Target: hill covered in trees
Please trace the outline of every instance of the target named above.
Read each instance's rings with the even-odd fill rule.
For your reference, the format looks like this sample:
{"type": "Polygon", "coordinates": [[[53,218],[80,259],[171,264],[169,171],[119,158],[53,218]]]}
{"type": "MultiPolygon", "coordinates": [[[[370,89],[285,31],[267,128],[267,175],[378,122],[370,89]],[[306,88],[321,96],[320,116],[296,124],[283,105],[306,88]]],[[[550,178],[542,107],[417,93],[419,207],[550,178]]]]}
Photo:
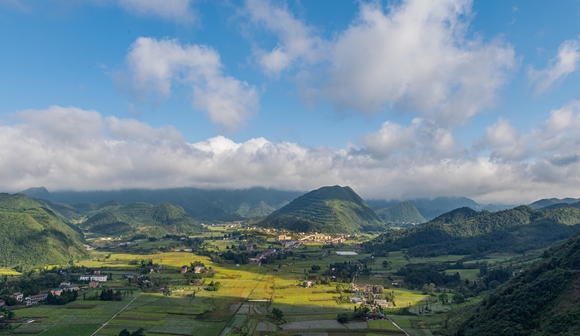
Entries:
{"type": "Polygon", "coordinates": [[[141,233],[153,237],[159,237],[168,234],[192,234],[202,231],[201,225],[185,213],[181,207],[173,205],[169,203],[163,203],[156,206],[145,203],[134,203],[122,206],[118,204],[111,203],[107,204],[97,205],[99,208],[85,221],[79,226],[84,230],[106,235],[123,235],[141,233]]]}
{"type": "Polygon", "coordinates": [[[401,225],[402,224],[416,224],[423,223],[427,221],[420,213],[417,209],[411,202],[405,201],[396,204],[390,207],[377,210],[376,213],[385,223],[389,223],[401,225]]]}
{"type": "Polygon", "coordinates": [[[543,260],[538,264],[520,273],[486,298],[474,310],[474,314],[464,322],[455,335],[469,336],[474,335],[538,335],[580,335],[580,236],[576,235],[564,243],[545,252],[543,260]]]}
{"type": "Polygon", "coordinates": [[[318,189],[297,198],[287,205],[271,214],[257,225],[259,226],[289,230],[299,232],[351,233],[363,231],[384,230],[385,224],[369,206],[349,187],[332,186],[318,189]]]}
{"type": "Polygon", "coordinates": [[[32,197],[70,205],[81,203],[88,204],[101,204],[113,200],[123,205],[134,203],[148,203],[156,205],[167,202],[183,208],[188,215],[199,221],[213,222],[263,218],[278,209],[286,205],[291,201],[302,194],[301,192],[276,190],[256,187],[247,189],[230,190],[222,189],[209,190],[194,188],[178,188],[153,190],[149,189],[129,189],[106,191],[66,191],[48,192],[44,187],[28,189],[22,192],[32,197]]]}
{"type": "Polygon", "coordinates": [[[28,267],[33,266],[55,264],[67,264],[74,259],[86,256],[86,252],[83,246],[84,241],[82,232],[76,228],[68,224],[58,215],[51,210],[27,196],[20,194],[12,195],[1,193],[0,198],[0,265],[13,267],[18,266],[28,267]]]}
{"type": "Polygon", "coordinates": [[[563,208],[552,210],[535,210],[524,205],[513,209],[495,212],[477,211],[467,208],[460,208],[440,216],[425,224],[411,228],[392,231],[382,234],[371,242],[365,243],[365,248],[370,252],[389,251],[407,249],[409,254],[415,256],[432,256],[448,254],[457,254],[472,255],[500,251],[507,251],[520,252],[537,248],[546,247],[560,240],[566,239],[578,231],[580,220],[580,209],[574,208],[563,208]]]}

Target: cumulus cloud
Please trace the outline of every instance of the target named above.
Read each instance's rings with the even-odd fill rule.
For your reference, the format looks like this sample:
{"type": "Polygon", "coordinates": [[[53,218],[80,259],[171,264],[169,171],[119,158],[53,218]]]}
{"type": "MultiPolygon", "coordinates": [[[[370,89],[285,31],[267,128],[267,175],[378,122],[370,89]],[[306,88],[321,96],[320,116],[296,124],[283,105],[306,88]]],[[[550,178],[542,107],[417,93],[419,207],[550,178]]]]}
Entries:
{"type": "Polygon", "coordinates": [[[269,71],[277,73],[299,58],[306,61],[297,63],[299,77],[313,70],[310,66],[316,63],[326,74],[323,79],[314,81],[309,78],[299,81],[305,100],[327,100],[338,110],[351,110],[367,113],[373,113],[388,108],[399,111],[419,112],[428,119],[447,125],[457,124],[485,109],[492,107],[495,102],[497,90],[505,84],[511,71],[517,64],[513,47],[498,38],[486,43],[479,36],[470,36],[468,29],[472,17],[470,0],[443,0],[431,1],[409,0],[384,8],[379,2],[361,3],[358,17],[333,40],[325,40],[316,34],[315,29],[296,19],[286,8],[275,7],[268,2],[256,0],[248,0],[245,5],[253,20],[261,23],[279,39],[279,44],[271,52],[262,54],[258,61],[269,71]]]}
{"type": "MultiPolygon", "coordinates": [[[[575,100],[558,109],[551,110],[547,120],[528,132],[520,133],[503,118],[499,118],[497,122],[487,128],[486,136],[478,141],[478,145],[492,151],[491,158],[510,161],[535,161],[542,160],[550,163],[554,166],[564,166],[578,163],[580,156],[580,113],[580,101],[575,100]]],[[[538,165],[538,167],[546,167],[538,165]]]]}
{"type": "Polygon", "coordinates": [[[295,62],[300,60],[308,64],[316,63],[324,59],[324,52],[327,43],[321,37],[317,36],[314,28],[297,19],[285,8],[273,6],[270,2],[262,0],[246,0],[245,5],[245,11],[253,22],[274,33],[279,38],[279,43],[271,51],[257,50],[255,53],[258,62],[266,72],[271,75],[279,75],[281,71],[289,67],[295,62]]]}
{"type": "Polygon", "coordinates": [[[118,0],[118,5],[129,12],[133,13],[140,16],[149,16],[156,17],[167,20],[175,21],[179,23],[192,23],[195,19],[195,15],[191,7],[191,0],[118,0]]]}
{"type": "Polygon", "coordinates": [[[528,202],[545,197],[575,196],[580,185],[580,127],[580,103],[572,102],[562,108],[552,111],[549,118],[529,133],[515,134],[505,119],[500,120],[488,130],[488,146],[499,155],[506,154],[511,160],[467,152],[449,132],[421,119],[416,119],[407,126],[387,122],[375,133],[361,139],[360,148],[306,148],[290,142],[273,143],[262,137],[239,142],[220,136],[194,143],[187,142],[178,130],[170,126],[156,128],[137,120],[103,116],[98,112],[69,107],[53,106],[45,110],[29,110],[15,113],[16,123],[0,125],[0,157],[4,164],[0,165],[0,190],[15,192],[34,186],[44,185],[50,190],[96,190],[126,188],[161,188],[191,186],[206,188],[244,188],[256,186],[297,190],[310,190],[326,185],[349,185],[366,198],[404,198],[464,195],[482,202],[528,202]],[[509,141],[537,139],[530,144],[525,157],[512,155],[505,147],[509,141]],[[501,136],[502,130],[509,135],[501,136]]]}
{"type": "Polygon", "coordinates": [[[534,93],[537,95],[541,94],[558,82],[562,80],[569,75],[577,71],[580,67],[580,42],[577,40],[566,40],[559,46],[557,56],[550,60],[547,68],[543,70],[536,70],[533,68],[528,68],[528,76],[530,80],[534,85],[534,93]]]}
{"type": "Polygon", "coordinates": [[[464,151],[454,138],[450,130],[442,128],[430,121],[419,118],[415,118],[409,127],[404,127],[398,124],[388,121],[384,123],[379,131],[370,134],[364,137],[361,142],[364,146],[366,151],[376,158],[388,158],[393,156],[398,157],[402,156],[408,159],[416,160],[415,159],[428,157],[445,158],[457,156],[464,151]]]}
{"type": "Polygon", "coordinates": [[[213,122],[220,124],[227,130],[232,130],[241,125],[258,108],[259,98],[256,89],[245,82],[223,74],[223,67],[218,52],[210,47],[202,45],[181,45],[177,40],[140,37],[132,45],[126,58],[127,72],[116,77],[124,79],[123,75],[129,77],[129,85],[141,99],[153,95],[155,100],[159,101],[169,98],[173,87],[180,86],[191,88],[193,95],[192,108],[206,111],[213,122]]]}
{"type": "Polygon", "coordinates": [[[513,48],[498,39],[486,44],[478,37],[468,38],[467,30],[471,13],[471,1],[457,0],[422,1],[408,0],[397,6],[391,6],[387,13],[377,4],[362,4],[358,19],[335,41],[331,55],[331,64],[328,81],[323,88],[323,95],[339,109],[352,109],[370,113],[388,106],[396,110],[410,110],[419,112],[441,123],[451,124],[460,122],[493,105],[497,90],[506,83],[506,72],[516,64],[513,48]]]}

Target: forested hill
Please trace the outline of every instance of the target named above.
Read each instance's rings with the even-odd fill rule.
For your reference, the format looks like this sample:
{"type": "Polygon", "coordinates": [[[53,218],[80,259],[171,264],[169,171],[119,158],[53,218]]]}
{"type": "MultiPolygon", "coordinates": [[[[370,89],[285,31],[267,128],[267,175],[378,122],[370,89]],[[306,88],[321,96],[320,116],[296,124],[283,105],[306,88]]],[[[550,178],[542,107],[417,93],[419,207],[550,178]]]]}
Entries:
{"type": "Polygon", "coordinates": [[[68,191],[49,192],[44,188],[31,188],[22,192],[32,197],[71,205],[80,203],[91,204],[101,204],[108,201],[113,200],[123,205],[134,203],[147,203],[156,205],[167,202],[183,208],[188,215],[199,221],[213,222],[218,221],[228,221],[259,218],[263,218],[277,209],[281,208],[297,197],[303,194],[302,192],[286,191],[262,188],[255,188],[232,190],[221,189],[209,190],[194,188],[179,188],[151,190],[147,189],[128,189],[108,191],[88,191],[84,192],[68,191]]]}
{"type": "Polygon", "coordinates": [[[370,252],[398,250],[404,248],[408,249],[409,254],[417,256],[431,256],[447,254],[476,254],[497,251],[514,251],[519,252],[535,248],[546,247],[560,240],[568,238],[578,230],[580,221],[580,209],[574,208],[563,208],[552,210],[534,210],[526,206],[522,206],[511,209],[497,212],[475,211],[469,208],[461,208],[442,215],[427,223],[416,227],[384,233],[372,241],[365,244],[365,248],[370,252]]]}
{"type": "Polygon", "coordinates": [[[83,236],[80,231],[64,222],[62,218],[49,209],[27,196],[20,194],[12,195],[1,193],[0,199],[0,266],[23,266],[27,267],[41,265],[67,264],[73,259],[85,256],[86,252],[83,246],[83,236]]]}
{"type": "Polygon", "coordinates": [[[427,221],[420,213],[414,205],[410,202],[407,201],[398,203],[390,207],[377,210],[376,213],[385,223],[402,224],[406,224],[415,223],[413,224],[423,223],[427,221]]]}
{"type": "Polygon", "coordinates": [[[318,189],[299,197],[284,207],[274,212],[257,225],[272,228],[285,229],[298,232],[350,233],[373,230],[384,230],[385,224],[369,206],[349,187],[332,186],[318,189]]]}
{"type": "Polygon", "coordinates": [[[470,318],[457,330],[457,335],[473,336],[478,335],[512,335],[516,336],[533,335],[580,335],[580,236],[577,235],[555,248],[551,248],[544,253],[544,260],[517,275],[481,302],[470,318]]]}
{"type": "Polygon", "coordinates": [[[156,206],[145,203],[134,203],[123,206],[119,205],[111,205],[102,207],[96,211],[84,222],[79,226],[84,230],[101,234],[110,235],[119,235],[142,234],[152,237],[159,237],[168,234],[191,234],[200,232],[202,228],[200,224],[187,215],[181,207],[175,206],[169,203],[163,203],[156,206]]]}

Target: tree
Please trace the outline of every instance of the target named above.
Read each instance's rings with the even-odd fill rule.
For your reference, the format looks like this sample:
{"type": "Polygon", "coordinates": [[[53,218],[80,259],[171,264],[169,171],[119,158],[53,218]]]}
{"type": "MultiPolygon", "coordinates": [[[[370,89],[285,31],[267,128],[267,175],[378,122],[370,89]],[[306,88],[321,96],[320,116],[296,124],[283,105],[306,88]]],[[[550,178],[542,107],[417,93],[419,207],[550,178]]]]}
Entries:
{"type": "Polygon", "coordinates": [[[460,293],[458,293],[453,295],[452,300],[453,303],[460,304],[464,302],[465,301],[465,297],[460,293]]]}
{"type": "Polygon", "coordinates": [[[276,320],[281,321],[283,318],[284,314],[281,310],[277,308],[273,308],[272,310],[272,314],[276,320]]]}
{"type": "Polygon", "coordinates": [[[138,330],[130,334],[130,336],[145,336],[145,333],[143,328],[139,328],[138,330]]]}
{"type": "Polygon", "coordinates": [[[123,330],[119,332],[118,336],[131,336],[131,334],[127,329],[123,329],[123,330]]]}
{"type": "Polygon", "coordinates": [[[445,293],[443,293],[439,295],[439,301],[444,304],[447,304],[448,302],[448,295],[445,293]]]}

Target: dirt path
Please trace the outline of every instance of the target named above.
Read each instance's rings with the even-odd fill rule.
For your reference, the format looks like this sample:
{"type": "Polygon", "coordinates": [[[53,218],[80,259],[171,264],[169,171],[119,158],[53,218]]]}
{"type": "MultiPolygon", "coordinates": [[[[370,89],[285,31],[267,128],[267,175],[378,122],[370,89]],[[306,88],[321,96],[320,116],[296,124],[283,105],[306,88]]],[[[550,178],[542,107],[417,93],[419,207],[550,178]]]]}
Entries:
{"type": "Polygon", "coordinates": [[[96,335],[99,331],[105,327],[111,321],[116,317],[132,303],[138,298],[136,297],[120,310],[105,323],[98,329],[93,333],[90,335],[92,336],[96,335]]]}

